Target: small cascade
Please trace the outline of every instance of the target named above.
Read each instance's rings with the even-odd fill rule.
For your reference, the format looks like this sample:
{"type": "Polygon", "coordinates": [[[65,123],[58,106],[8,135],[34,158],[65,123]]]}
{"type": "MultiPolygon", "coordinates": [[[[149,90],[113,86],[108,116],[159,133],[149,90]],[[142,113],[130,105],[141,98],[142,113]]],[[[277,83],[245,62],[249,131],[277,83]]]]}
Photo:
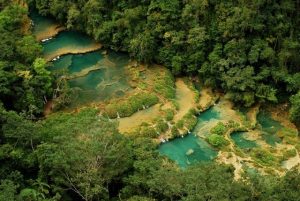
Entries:
{"type": "Polygon", "coordinates": [[[143,105],[143,109],[146,109],[145,105],[143,105]]]}
{"type": "Polygon", "coordinates": [[[41,42],[45,42],[51,40],[52,38],[51,36],[50,38],[42,39],[41,42]]]}
{"type": "Polygon", "coordinates": [[[55,61],[61,58],[59,57],[61,56],[58,56],[53,59],[50,61],[55,61]]]}
{"type": "Polygon", "coordinates": [[[186,127],[184,127],[187,131],[188,135],[189,134],[192,132],[186,127]]]}
{"type": "Polygon", "coordinates": [[[117,113],[117,118],[120,119],[120,116],[118,112],[117,113]]]}

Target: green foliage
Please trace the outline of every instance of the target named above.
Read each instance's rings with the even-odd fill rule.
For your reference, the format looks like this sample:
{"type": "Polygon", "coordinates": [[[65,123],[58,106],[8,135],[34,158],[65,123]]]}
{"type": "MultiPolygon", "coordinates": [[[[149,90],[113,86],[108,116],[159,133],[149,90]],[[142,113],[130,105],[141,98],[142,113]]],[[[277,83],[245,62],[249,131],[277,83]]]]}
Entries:
{"type": "Polygon", "coordinates": [[[168,109],[164,111],[165,113],[165,115],[166,121],[170,121],[173,120],[174,116],[174,111],[172,109],[168,109]]]}
{"type": "Polygon", "coordinates": [[[258,162],[268,166],[272,166],[279,165],[276,163],[278,163],[277,159],[269,152],[266,150],[259,148],[256,148],[252,149],[252,151],[251,156],[258,161],[258,162]]]}
{"type": "Polygon", "coordinates": [[[290,149],[283,152],[282,160],[285,161],[283,160],[288,160],[288,159],[296,156],[297,154],[297,150],[295,149],[290,149]]]}
{"type": "Polygon", "coordinates": [[[192,108],[188,113],[183,116],[183,118],[179,120],[176,124],[177,127],[181,129],[187,129],[189,131],[193,129],[197,123],[197,117],[195,116],[195,112],[192,108]]]}
{"type": "MultiPolygon", "coordinates": [[[[11,1],[0,0],[0,128],[0,200],[67,200],[72,198],[86,200],[232,200],[281,200],[298,201],[300,196],[299,186],[300,180],[299,171],[289,171],[284,177],[250,176],[246,182],[233,180],[233,167],[216,164],[195,165],[183,171],[169,161],[162,158],[156,151],[157,147],[149,138],[128,139],[117,133],[116,125],[98,116],[97,110],[85,110],[75,114],[56,114],[43,121],[28,121],[42,112],[44,95],[50,97],[52,85],[51,75],[47,72],[45,62],[39,58],[41,54],[41,47],[30,35],[24,35],[22,27],[27,10],[11,1]]],[[[117,1],[92,0],[86,1],[64,0],[28,0],[29,4],[35,6],[42,15],[52,15],[69,28],[76,29],[90,34],[108,48],[127,51],[137,60],[148,63],[155,62],[165,65],[175,74],[199,75],[204,83],[228,93],[231,99],[246,106],[250,106],[256,102],[277,102],[278,95],[289,96],[287,92],[296,93],[291,99],[291,120],[299,122],[299,62],[299,2],[290,0],[278,1],[217,1],[197,0],[181,1],[177,0],[117,1]]],[[[106,112],[114,118],[118,112],[126,117],[144,106],[150,106],[158,102],[156,95],[142,94],[122,102],[109,105],[106,112]]],[[[271,153],[260,149],[253,149],[252,158],[265,165],[278,166],[279,162],[271,153]]],[[[155,87],[156,91],[169,99],[174,97],[173,81],[168,77],[155,87]]],[[[222,135],[212,134],[208,140],[219,148],[229,144],[222,135]]],[[[190,129],[196,120],[192,112],[183,118],[184,126],[190,129]]],[[[67,104],[71,94],[66,92],[60,101],[61,105],[67,104]]],[[[173,119],[173,112],[167,110],[165,118],[169,121],[173,119]]],[[[296,138],[295,133],[285,132],[285,137],[296,138]]],[[[176,136],[180,133],[174,125],[171,133],[176,136]]],[[[152,129],[145,129],[144,133],[150,136],[154,133],[152,129]]],[[[162,122],[158,122],[160,130],[164,130],[167,126],[162,122]]],[[[214,132],[221,133],[223,125],[214,132]]],[[[287,156],[294,155],[292,150],[287,156]]]]}
{"type": "Polygon", "coordinates": [[[179,120],[176,124],[176,127],[180,129],[182,129],[184,125],[184,121],[183,120],[179,120]]]}
{"type": "Polygon", "coordinates": [[[174,78],[170,72],[168,71],[164,73],[165,74],[161,76],[155,80],[154,88],[155,92],[159,94],[164,96],[167,99],[174,99],[175,97],[175,89],[174,78]]]}
{"type": "Polygon", "coordinates": [[[225,127],[224,123],[220,122],[218,122],[218,124],[210,130],[210,133],[213,134],[220,135],[224,135],[227,131],[228,130],[226,126],[225,127]]]}
{"type": "Polygon", "coordinates": [[[42,170],[41,174],[47,174],[47,171],[51,171],[52,178],[56,185],[66,185],[83,198],[88,199],[106,197],[107,190],[106,184],[118,175],[125,171],[130,163],[130,159],[128,153],[128,142],[121,136],[117,134],[116,125],[100,118],[98,121],[96,115],[98,111],[92,110],[85,110],[76,115],[60,114],[57,116],[52,116],[42,123],[43,127],[41,131],[41,135],[44,139],[48,139],[46,143],[39,145],[36,152],[40,166],[42,170]]]}
{"type": "Polygon", "coordinates": [[[155,199],[145,197],[139,196],[134,196],[128,199],[126,200],[128,201],[155,201],[155,199]]]}
{"type": "Polygon", "coordinates": [[[145,33],[140,33],[130,41],[129,48],[130,51],[135,58],[139,61],[144,62],[148,62],[152,61],[154,57],[156,52],[155,49],[155,40],[153,36],[152,36],[150,32],[143,32],[145,33]]]}
{"type": "Polygon", "coordinates": [[[296,93],[298,94],[292,96],[290,99],[291,103],[290,114],[291,121],[292,120],[297,123],[299,123],[300,121],[300,92],[296,93]]]}
{"type": "MultiPolygon", "coordinates": [[[[111,200],[115,199],[130,200],[219,200],[225,199],[230,200],[250,200],[254,197],[258,200],[268,201],[272,195],[281,199],[278,200],[288,200],[297,201],[300,195],[298,189],[300,175],[297,171],[288,172],[286,176],[281,177],[255,176],[248,175],[247,182],[233,180],[233,167],[214,163],[200,164],[181,170],[173,163],[160,156],[157,151],[157,146],[152,139],[136,137],[129,139],[117,134],[116,125],[98,116],[99,111],[91,109],[85,110],[75,114],[58,113],[50,116],[45,120],[30,124],[28,120],[22,123],[22,118],[13,112],[6,113],[0,105],[1,136],[0,147],[0,201],[15,200],[19,198],[23,200],[72,200],[75,196],[87,200],[111,200]],[[14,129],[27,135],[31,134],[35,136],[32,145],[23,142],[24,140],[13,134],[14,129]],[[22,161],[32,154],[37,159],[32,168],[22,161]],[[17,157],[12,160],[6,155],[22,151],[22,157],[17,157]],[[28,129],[35,125],[36,129],[28,129]],[[119,186],[116,192],[115,185],[119,186]]],[[[264,154],[263,160],[269,159],[264,154]]]]}
{"type": "Polygon", "coordinates": [[[162,121],[161,119],[157,121],[155,125],[155,127],[158,131],[159,132],[161,133],[167,131],[169,127],[167,123],[163,120],[162,121]]]}
{"type": "MultiPolygon", "coordinates": [[[[297,79],[293,78],[292,74],[299,71],[298,64],[300,59],[298,54],[300,46],[297,38],[299,33],[300,22],[297,7],[298,3],[288,0],[281,2],[270,2],[266,1],[246,3],[242,1],[183,1],[163,1],[159,2],[155,0],[147,1],[126,2],[122,1],[111,3],[99,0],[85,1],[49,1],[31,0],[42,15],[50,14],[60,20],[65,22],[67,27],[77,29],[92,35],[105,46],[117,50],[124,50],[128,52],[138,61],[150,63],[154,62],[162,64],[170,68],[174,75],[186,74],[194,75],[198,72],[205,84],[222,89],[230,94],[233,101],[249,106],[258,101],[263,101],[277,102],[278,95],[287,90],[299,90],[297,79]]],[[[171,97],[171,91],[165,94],[171,97]]]]}
{"type": "Polygon", "coordinates": [[[210,134],[207,138],[208,142],[213,146],[218,148],[222,148],[228,145],[229,145],[229,141],[224,138],[223,136],[216,134],[210,134]]]}
{"type": "Polygon", "coordinates": [[[24,35],[22,28],[24,25],[24,17],[28,14],[25,8],[11,2],[10,1],[5,8],[1,9],[0,16],[0,33],[1,37],[0,46],[1,51],[0,54],[0,99],[3,103],[5,108],[14,110],[20,112],[25,112],[31,119],[35,115],[41,114],[44,103],[44,98],[51,95],[52,78],[50,74],[46,69],[46,63],[41,60],[43,59],[35,59],[40,56],[42,52],[42,48],[32,35],[24,35]]]}
{"type": "Polygon", "coordinates": [[[147,94],[142,92],[131,96],[125,100],[115,102],[108,104],[105,108],[106,114],[111,118],[115,118],[119,115],[121,117],[126,117],[131,115],[137,111],[141,109],[147,108],[157,103],[158,103],[158,98],[156,95],[152,94],[147,94]]]}
{"type": "Polygon", "coordinates": [[[16,191],[18,186],[15,185],[12,181],[8,180],[1,180],[0,189],[0,201],[15,201],[16,199],[17,191],[16,191]]]}
{"type": "Polygon", "coordinates": [[[171,133],[174,139],[175,138],[180,136],[180,133],[177,127],[175,126],[177,125],[173,125],[171,129],[171,133]]]}
{"type": "Polygon", "coordinates": [[[229,120],[226,125],[226,127],[231,128],[235,130],[240,128],[240,124],[239,123],[232,120],[229,120]]]}
{"type": "Polygon", "coordinates": [[[23,36],[20,40],[16,42],[16,50],[18,55],[20,55],[21,59],[26,62],[26,63],[30,63],[35,60],[36,57],[41,54],[42,50],[42,46],[38,43],[36,41],[34,37],[35,36],[27,35],[25,36],[23,36]]]}
{"type": "Polygon", "coordinates": [[[282,138],[289,137],[294,138],[298,137],[298,132],[297,130],[285,127],[281,129],[277,132],[277,135],[282,138]]]}
{"type": "Polygon", "coordinates": [[[155,129],[151,127],[147,126],[143,126],[145,127],[141,127],[140,130],[140,135],[144,137],[154,138],[157,137],[157,134],[155,129]]]}

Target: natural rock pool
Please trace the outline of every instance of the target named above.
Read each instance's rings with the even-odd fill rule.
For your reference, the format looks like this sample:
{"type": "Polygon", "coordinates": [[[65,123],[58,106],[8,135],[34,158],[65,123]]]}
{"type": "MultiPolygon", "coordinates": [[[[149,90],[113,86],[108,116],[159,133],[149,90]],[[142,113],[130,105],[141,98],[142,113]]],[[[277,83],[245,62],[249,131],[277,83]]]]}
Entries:
{"type": "Polygon", "coordinates": [[[275,143],[281,143],[282,140],[281,140],[277,134],[277,132],[283,128],[283,127],[279,122],[274,120],[271,116],[271,115],[266,112],[260,112],[257,116],[257,120],[261,127],[262,136],[263,138],[269,145],[274,146],[277,144],[275,143]]]}
{"type": "Polygon", "coordinates": [[[201,162],[206,162],[211,161],[217,156],[217,152],[204,140],[192,134],[190,134],[182,138],[177,138],[175,139],[165,143],[159,146],[159,152],[163,155],[165,155],[172,160],[176,161],[176,162],[179,166],[183,168],[188,166],[189,165],[197,163],[203,161],[201,162]]]}
{"type": "Polygon", "coordinates": [[[257,145],[255,141],[250,140],[246,139],[245,135],[248,133],[245,132],[235,132],[231,134],[231,137],[234,142],[239,148],[244,149],[250,149],[256,147],[257,147],[257,145]]]}
{"type": "MultiPolygon", "coordinates": [[[[124,67],[128,64],[129,58],[127,54],[110,51],[103,53],[99,50],[100,45],[86,35],[72,31],[62,31],[54,34],[56,35],[44,41],[45,38],[38,38],[43,41],[42,43],[44,56],[47,60],[51,60],[49,70],[53,72],[59,72],[68,77],[69,86],[74,89],[76,94],[72,102],[71,107],[94,102],[106,100],[115,97],[119,97],[125,94],[130,88],[128,84],[124,67]]],[[[41,16],[34,11],[31,15],[34,24],[33,33],[38,37],[45,37],[51,35],[54,27],[59,27],[51,18],[41,16]]]]}
{"type": "Polygon", "coordinates": [[[126,76],[125,67],[128,63],[129,58],[126,54],[118,53],[111,51],[104,55],[99,51],[98,51],[88,53],[75,55],[70,54],[63,56],[59,59],[53,62],[53,66],[49,70],[56,71],[65,71],[69,78],[68,82],[69,82],[70,87],[76,90],[77,97],[75,101],[74,100],[75,105],[101,101],[106,100],[111,98],[123,96],[125,92],[131,90],[126,76]]]}
{"type": "MultiPolygon", "coordinates": [[[[112,99],[121,97],[134,90],[131,86],[126,66],[129,64],[129,56],[126,54],[109,50],[107,51],[100,50],[101,45],[89,37],[78,32],[70,31],[65,31],[65,28],[60,26],[51,18],[41,16],[34,12],[31,15],[34,25],[33,32],[41,43],[43,47],[44,58],[49,62],[49,70],[58,75],[62,76],[66,79],[74,93],[72,97],[71,104],[67,107],[75,108],[93,103],[97,103],[101,102],[105,104],[112,99]]],[[[210,162],[222,155],[220,151],[208,144],[205,138],[209,135],[211,130],[218,122],[227,123],[231,120],[243,124],[243,119],[231,106],[231,102],[227,100],[217,104],[212,104],[213,106],[198,115],[196,125],[191,133],[181,138],[181,137],[168,141],[160,145],[158,149],[161,155],[164,155],[174,161],[182,168],[201,162],[210,162]]],[[[232,145],[236,145],[230,150],[232,154],[237,146],[243,150],[255,148],[260,146],[259,141],[264,140],[270,147],[275,147],[277,143],[282,143],[282,139],[277,134],[283,127],[279,122],[274,120],[269,113],[261,112],[257,116],[257,120],[258,126],[254,130],[258,135],[255,140],[247,138],[248,132],[234,132],[228,137],[232,145]]],[[[141,110],[128,117],[119,119],[120,126],[122,133],[133,130],[143,122],[153,121],[164,112],[162,110],[162,105],[170,105],[170,100],[165,100],[149,108],[141,110]]],[[[195,109],[196,103],[194,102],[195,94],[182,80],[178,80],[174,86],[176,89],[176,96],[172,101],[176,102],[179,108],[175,112],[174,117],[169,123],[175,124],[183,118],[190,110],[195,109]]],[[[202,108],[213,99],[208,92],[202,94],[202,99],[198,103],[202,108]]],[[[148,86],[144,86],[139,83],[135,83],[137,91],[141,91],[148,86]]],[[[198,86],[196,88],[200,94],[205,91],[198,86]]],[[[235,156],[236,160],[236,165],[243,159],[235,156]]],[[[224,158],[223,162],[231,161],[230,158],[224,158]]],[[[142,71],[137,73],[142,75],[147,71],[142,71]]],[[[152,77],[157,78],[159,71],[152,77]]],[[[155,80],[148,85],[155,85],[155,80]]],[[[245,117],[246,111],[241,112],[245,117]]],[[[230,155],[223,152],[223,156],[230,155]]],[[[160,133],[157,133],[157,137],[160,138],[160,133]]]]}
{"type": "Polygon", "coordinates": [[[43,47],[43,53],[46,60],[49,61],[53,59],[55,60],[58,57],[62,55],[69,54],[74,54],[91,52],[101,48],[101,45],[95,42],[94,40],[87,36],[78,32],[72,31],[63,31],[51,39],[46,41],[42,43],[43,47]]]}
{"type": "Polygon", "coordinates": [[[217,151],[212,147],[203,139],[197,136],[207,135],[211,127],[211,124],[220,119],[220,113],[213,107],[212,107],[202,113],[198,117],[198,121],[193,132],[182,138],[177,138],[168,142],[164,143],[160,145],[159,150],[162,155],[165,155],[176,162],[179,166],[183,168],[189,165],[194,164],[198,162],[212,161],[217,155],[217,151]]]}

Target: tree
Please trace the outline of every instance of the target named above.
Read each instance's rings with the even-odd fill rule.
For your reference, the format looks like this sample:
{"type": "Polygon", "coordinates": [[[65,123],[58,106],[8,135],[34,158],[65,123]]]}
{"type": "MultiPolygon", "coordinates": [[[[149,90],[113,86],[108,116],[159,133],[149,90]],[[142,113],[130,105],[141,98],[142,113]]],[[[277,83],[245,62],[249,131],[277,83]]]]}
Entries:
{"type": "Polygon", "coordinates": [[[16,199],[16,191],[17,187],[12,181],[8,180],[1,180],[0,189],[0,201],[15,201],[16,199]]]}
{"type": "Polygon", "coordinates": [[[300,90],[298,93],[292,96],[291,95],[290,102],[291,102],[290,115],[291,120],[295,122],[299,125],[300,121],[300,90]]]}
{"type": "Polygon", "coordinates": [[[128,147],[129,143],[124,137],[118,134],[115,125],[102,118],[97,119],[97,110],[86,110],[81,112],[76,116],[65,114],[49,117],[43,124],[43,128],[41,135],[47,142],[40,145],[36,151],[41,170],[41,174],[45,176],[50,174],[52,180],[56,186],[66,186],[70,188],[84,200],[103,199],[108,199],[109,192],[108,185],[115,180],[128,168],[131,163],[130,154],[128,147]]]}
{"type": "Polygon", "coordinates": [[[35,38],[33,36],[29,35],[30,36],[25,36],[20,39],[16,44],[16,48],[17,54],[21,57],[20,60],[22,60],[26,62],[27,64],[31,64],[36,58],[39,54],[40,56],[42,52],[42,46],[36,42],[35,38]]]}
{"type": "Polygon", "coordinates": [[[142,34],[138,34],[135,38],[130,41],[130,48],[129,48],[132,53],[132,54],[138,61],[145,62],[149,62],[153,59],[156,52],[155,50],[155,46],[156,46],[154,38],[149,32],[146,32],[142,34]]]}

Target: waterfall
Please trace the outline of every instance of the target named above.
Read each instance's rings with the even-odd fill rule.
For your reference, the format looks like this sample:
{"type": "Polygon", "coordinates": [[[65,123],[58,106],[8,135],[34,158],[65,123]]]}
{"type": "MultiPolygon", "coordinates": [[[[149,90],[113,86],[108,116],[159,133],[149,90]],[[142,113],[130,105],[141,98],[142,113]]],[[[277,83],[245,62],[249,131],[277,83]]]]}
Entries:
{"type": "Polygon", "coordinates": [[[120,119],[120,116],[118,112],[117,113],[117,118],[120,119]]]}

